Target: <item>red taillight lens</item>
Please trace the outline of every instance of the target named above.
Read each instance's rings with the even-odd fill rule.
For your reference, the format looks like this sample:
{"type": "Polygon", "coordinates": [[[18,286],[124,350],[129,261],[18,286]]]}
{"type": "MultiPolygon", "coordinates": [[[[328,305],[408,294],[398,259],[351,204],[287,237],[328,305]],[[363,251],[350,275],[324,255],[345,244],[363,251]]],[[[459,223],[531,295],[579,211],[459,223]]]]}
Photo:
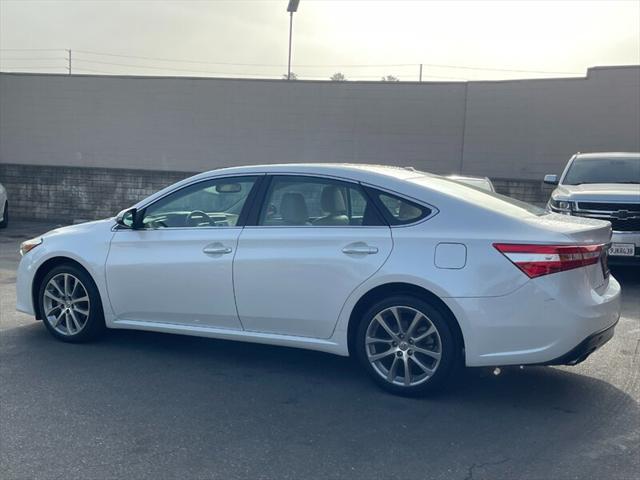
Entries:
{"type": "Polygon", "coordinates": [[[492,245],[530,278],[534,278],[549,274],[568,270],[590,265],[597,264],[600,260],[604,245],[569,246],[561,245],[512,244],[496,243],[492,245]]]}

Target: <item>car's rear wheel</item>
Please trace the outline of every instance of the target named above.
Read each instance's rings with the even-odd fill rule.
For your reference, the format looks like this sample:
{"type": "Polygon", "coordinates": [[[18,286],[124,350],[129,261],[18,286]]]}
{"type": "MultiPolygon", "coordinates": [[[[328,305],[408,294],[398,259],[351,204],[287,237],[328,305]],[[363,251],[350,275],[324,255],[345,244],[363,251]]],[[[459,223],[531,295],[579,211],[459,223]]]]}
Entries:
{"type": "Polygon", "coordinates": [[[103,311],[98,290],[90,276],[83,270],[71,264],[65,264],[54,268],[45,275],[39,290],[39,307],[45,325],[51,334],[62,341],[71,342],[82,342],[91,340],[102,334],[105,328],[103,311]]]}
{"type": "Polygon", "coordinates": [[[378,302],[370,307],[362,318],[357,332],[356,345],[358,359],[376,383],[386,390],[403,395],[417,395],[436,390],[444,384],[453,371],[459,357],[459,348],[446,315],[433,305],[421,299],[410,296],[397,295],[378,302]]]}
{"type": "Polygon", "coordinates": [[[8,202],[5,202],[3,212],[3,218],[1,222],[0,220],[0,228],[5,228],[8,226],[9,218],[9,209],[8,202]]]}

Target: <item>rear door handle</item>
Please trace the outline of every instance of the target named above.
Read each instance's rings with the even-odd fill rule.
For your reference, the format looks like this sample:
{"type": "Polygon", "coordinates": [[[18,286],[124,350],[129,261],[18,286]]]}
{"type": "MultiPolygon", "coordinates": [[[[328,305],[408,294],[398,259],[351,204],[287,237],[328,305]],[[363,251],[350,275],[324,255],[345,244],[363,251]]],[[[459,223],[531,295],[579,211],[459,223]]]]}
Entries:
{"type": "Polygon", "coordinates": [[[208,245],[202,249],[204,253],[209,255],[213,255],[228,254],[232,252],[232,250],[230,247],[226,247],[221,244],[218,243],[214,244],[208,245]]]}
{"type": "Polygon", "coordinates": [[[379,251],[377,247],[373,247],[362,243],[358,243],[345,246],[341,251],[346,254],[375,254],[379,251]]]}

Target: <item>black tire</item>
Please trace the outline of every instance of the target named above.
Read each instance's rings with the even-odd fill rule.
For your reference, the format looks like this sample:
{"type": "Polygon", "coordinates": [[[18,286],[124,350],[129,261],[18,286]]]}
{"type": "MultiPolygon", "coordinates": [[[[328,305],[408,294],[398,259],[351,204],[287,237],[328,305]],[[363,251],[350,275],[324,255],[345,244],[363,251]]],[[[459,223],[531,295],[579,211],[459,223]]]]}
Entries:
{"type": "Polygon", "coordinates": [[[4,209],[3,219],[0,223],[0,228],[5,228],[8,226],[9,220],[9,211],[8,202],[5,202],[4,209]]]}
{"type": "MultiPolygon", "coordinates": [[[[42,318],[44,324],[49,332],[56,338],[64,342],[77,343],[87,342],[95,339],[101,336],[106,330],[103,309],[99,292],[92,278],[84,269],[72,264],[62,264],[49,271],[44,277],[39,287],[38,294],[38,305],[42,318]],[[85,307],[88,315],[81,329],[76,332],[62,333],[55,328],[51,320],[45,313],[45,290],[53,278],[58,278],[65,274],[69,274],[79,280],[82,287],[86,292],[88,298],[88,302],[78,304],[85,307]]],[[[55,316],[63,309],[55,310],[55,316]]],[[[63,325],[58,328],[64,328],[63,325]]]]}
{"type": "Polygon", "coordinates": [[[373,304],[362,317],[357,329],[355,344],[356,354],[358,361],[376,383],[385,390],[395,394],[407,396],[419,396],[440,390],[447,382],[461,361],[461,347],[449,323],[455,320],[427,301],[410,295],[394,295],[373,304]],[[396,335],[409,333],[408,326],[418,311],[427,319],[420,318],[410,340],[407,336],[403,342],[399,337],[393,337],[398,341],[391,343],[394,338],[381,330],[381,325],[374,319],[381,313],[390,327],[388,312],[393,307],[400,307],[396,311],[404,327],[402,332],[397,326],[391,327],[396,335]],[[403,384],[398,385],[399,377],[393,377],[394,383],[383,377],[385,366],[382,362],[388,362],[387,375],[394,371],[391,363],[396,361],[396,355],[403,374],[403,384]],[[373,330],[377,333],[372,337],[381,338],[388,335],[389,340],[381,339],[382,344],[380,352],[370,344],[366,344],[366,338],[373,330]],[[394,352],[378,362],[374,365],[369,359],[368,354],[387,353],[386,342],[394,352]],[[405,362],[409,364],[409,374],[410,384],[415,372],[415,385],[404,385],[405,362]],[[421,353],[424,349],[439,353],[439,361],[421,353]],[[431,375],[417,366],[416,360],[424,366],[433,367],[434,371],[431,375]],[[431,324],[438,335],[432,333],[422,340],[414,341],[431,330],[431,324]],[[411,345],[420,350],[420,353],[411,349],[411,345]],[[423,343],[429,341],[429,346],[423,343]]]}

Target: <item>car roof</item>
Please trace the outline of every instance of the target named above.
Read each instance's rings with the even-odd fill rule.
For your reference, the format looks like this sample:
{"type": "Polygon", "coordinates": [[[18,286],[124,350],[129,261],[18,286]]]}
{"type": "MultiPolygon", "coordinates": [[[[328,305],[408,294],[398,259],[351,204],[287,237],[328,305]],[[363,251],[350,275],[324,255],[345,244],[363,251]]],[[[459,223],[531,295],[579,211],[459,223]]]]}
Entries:
{"type": "Polygon", "coordinates": [[[364,182],[374,182],[382,177],[393,178],[399,180],[405,180],[416,177],[431,176],[432,174],[416,170],[411,167],[390,166],[386,165],[358,164],[320,163],[290,163],[286,164],[275,164],[255,165],[223,168],[205,172],[199,175],[203,177],[226,175],[261,173],[315,174],[347,178],[364,182]]]}
{"type": "Polygon", "coordinates": [[[576,153],[576,159],[587,158],[640,158],[640,152],[595,152],[591,153],[576,153]]]}

